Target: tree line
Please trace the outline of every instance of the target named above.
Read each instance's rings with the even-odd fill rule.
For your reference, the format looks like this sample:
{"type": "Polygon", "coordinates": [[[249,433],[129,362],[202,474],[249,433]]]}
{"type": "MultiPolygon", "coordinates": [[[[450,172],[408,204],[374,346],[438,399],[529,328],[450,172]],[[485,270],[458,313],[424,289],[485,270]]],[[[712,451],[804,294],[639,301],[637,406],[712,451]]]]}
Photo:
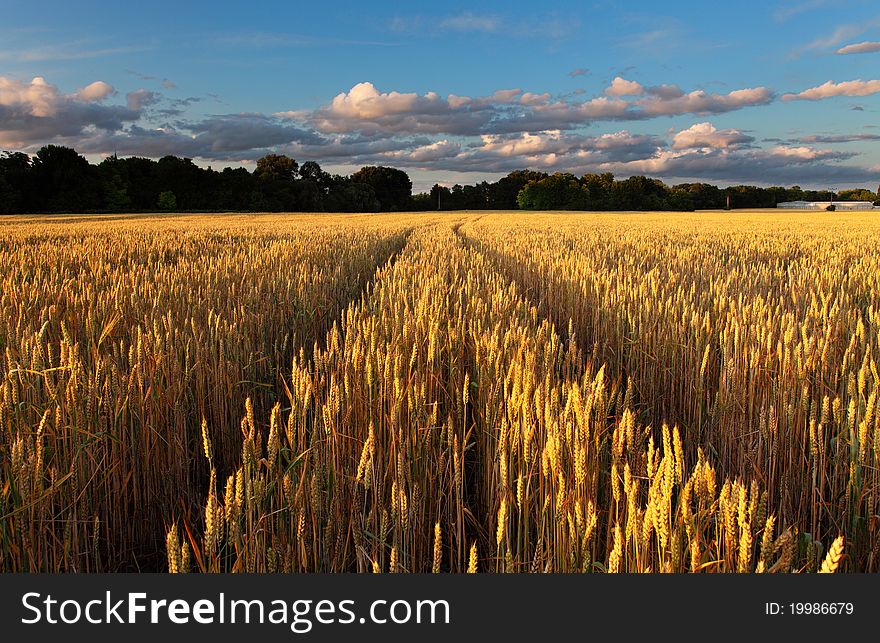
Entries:
{"type": "MultiPolygon", "coordinates": [[[[830,200],[831,192],[779,187],[733,186],[726,189],[704,183],[686,183],[669,186],[659,180],[641,176],[616,180],[611,173],[576,175],[525,170],[514,171],[494,182],[484,181],[473,185],[435,186],[428,192],[413,194],[411,178],[402,170],[381,166],[366,166],[348,176],[331,175],[313,161],[301,163],[283,154],[269,154],[259,159],[253,172],[243,168],[217,170],[197,166],[191,159],[168,156],[155,160],[139,157],[109,157],[94,165],[70,147],[46,145],[32,156],[19,152],[0,153],[0,213],[70,212],[203,211],[264,211],[353,212],[504,209],[547,210],[676,210],[715,209],[727,207],[740,208],[774,207],[778,202],[796,200],[830,200]]],[[[877,201],[878,195],[863,188],[834,194],[835,199],[877,201]]]]}

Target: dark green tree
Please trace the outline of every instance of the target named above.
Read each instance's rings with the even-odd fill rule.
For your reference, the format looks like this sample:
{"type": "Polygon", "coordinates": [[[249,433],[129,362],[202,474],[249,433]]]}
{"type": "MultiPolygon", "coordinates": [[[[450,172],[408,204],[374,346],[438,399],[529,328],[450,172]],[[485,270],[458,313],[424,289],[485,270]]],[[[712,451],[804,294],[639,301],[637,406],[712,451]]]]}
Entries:
{"type": "Polygon", "coordinates": [[[367,166],[351,175],[351,180],[356,183],[362,183],[372,187],[379,202],[381,211],[401,211],[409,209],[412,192],[412,183],[408,175],[404,171],[394,168],[382,166],[367,166]]]}
{"type": "Polygon", "coordinates": [[[32,159],[34,201],[37,208],[52,212],[79,212],[98,209],[101,204],[101,190],[96,168],[74,150],[63,146],[48,145],[41,148],[32,159]]]}
{"type": "Polygon", "coordinates": [[[565,173],[556,173],[548,177],[527,183],[517,196],[517,203],[520,209],[535,210],[584,210],[589,208],[589,190],[579,182],[575,176],[565,173]]]}
{"type": "Polygon", "coordinates": [[[327,198],[327,211],[334,212],[379,212],[380,204],[372,187],[368,184],[356,182],[347,177],[334,177],[334,181],[327,198]]]}
{"type": "Polygon", "coordinates": [[[174,193],[170,191],[165,191],[160,193],[157,204],[159,209],[169,211],[177,209],[177,200],[174,193]]]}
{"type": "Polygon", "coordinates": [[[128,188],[127,175],[121,161],[114,155],[105,159],[97,166],[103,190],[103,208],[112,211],[125,211],[131,207],[131,199],[128,194],[128,188]]]}
{"type": "Polygon", "coordinates": [[[20,152],[3,152],[0,156],[0,213],[11,213],[32,211],[30,200],[33,196],[33,180],[30,156],[20,152]]]}
{"type": "Polygon", "coordinates": [[[261,196],[259,200],[263,205],[263,209],[270,211],[293,211],[297,209],[296,181],[299,176],[299,164],[293,159],[285,155],[269,154],[257,160],[257,166],[254,174],[261,196]]]}
{"type": "Polygon", "coordinates": [[[518,170],[510,173],[495,183],[487,187],[487,208],[492,209],[510,210],[518,208],[517,197],[521,189],[530,181],[537,181],[547,177],[547,173],[531,170],[518,170]]]}

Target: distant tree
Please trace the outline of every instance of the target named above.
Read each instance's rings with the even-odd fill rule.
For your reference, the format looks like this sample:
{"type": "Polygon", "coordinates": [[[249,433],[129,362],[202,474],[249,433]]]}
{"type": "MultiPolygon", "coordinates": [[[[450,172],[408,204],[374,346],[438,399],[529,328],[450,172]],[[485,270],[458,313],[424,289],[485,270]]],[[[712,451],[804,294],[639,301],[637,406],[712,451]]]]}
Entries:
{"type": "Polygon", "coordinates": [[[20,152],[3,152],[0,156],[0,213],[29,212],[33,193],[32,184],[33,180],[30,156],[20,152]]]}
{"type": "Polygon", "coordinates": [[[512,210],[517,208],[517,196],[524,186],[531,181],[537,181],[547,177],[547,173],[531,170],[517,170],[507,175],[487,188],[487,208],[492,209],[512,210]]]}
{"type": "Polygon", "coordinates": [[[696,208],[694,195],[687,191],[673,189],[668,192],[665,198],[662,210],[685,211],[694,211],[696,208]]]}
{"type": "Polygon", "coordinates": [[[866,189],[852,189],[850,190],[842,190],[837,195],[837,199],[844,201],[848,200],[857,201],[875,201],[878,197],[876,194],[866,189]]]}
{"type": "Polygon", "coordinates": [[[454,209],[472,210],[477,209],[486,209],[489,201],[488,190],[488,183],[483,182],[475,185],[455,185],[452,190],[453,206],[454,209]]]}
{"type": "Polygon", "coordinates": [[[764,191],[768,198],[768,204],[771,200],[774,208],[779,203],[787,201],[789,192],[787,188],[779,186],[770,186],[772,187],[765,188],[764,191]]]}
{"type": "Polygon", "coordinates": [[[127,177],[122,164],[117,157],[114,155],[103,160],[98,166],[98,170],[103,190],[103,207],[108,210],[115,211],[121,211],[129,209],[132,201],[128,195],[128,188],[127,177]]]}
{"type": "Polygon", "coordinates": [[[421,193],[412,195],[412,211],[429,211],[438,209],[436,200],[432,196],[431,192],[421,193]]]}
{"type": "Polygon", "coordinates": [[[627,179],[615,182],[611,190],[610,205],[615,210],[660,210],[667,209],[666,198],[668,194],[668,188],[662,181],[642,176],[633,176],[627,179]]]}
{"type": "Polygon", "coordinates": [[[451,191],[448,187],[435,184],[428,193],[430,204],[427,209],[432,210],[448,210],[453,209],[452,207],[451,191]]]}
{"type": "Polygon", "coordinates": [[[556,173],[550,176],[537,181],[531,181],[524,186],[517,197],[517,203],[520,209],[537,210],[584,210],[589,208],[589,190],[579,182],[575,176],[565,173],[556,173]]]}
{"type": "MultiPolygon", "coordinates": [[[[456,184],[450,188],[434,184],[429,192],[412,196],[412,182],[405,172],[390,167],[368,166],[348,177],[332,176],[312,160],[301,164],[284,154],[269,154],[259,159],[255,170],[225,168],[222,172],[196,165],[192,159],[168,155],[157,161],[139,157],[119,158],[114,155],[94,166],[72,149],[48,144],[32,158],[21,152],[0,153],[0,213],[52,211],[78,212],[102,209],[113,211],[149,210],[157,207],[161,195],[174,195],[173,209],[189,210],[316,211],[340,211],[351,212],[417,210],[512,209],[645,210],[688,210],[726,207],[728,197],[732,208],[767,208],[785,200],[829,201],[833,194],[827,190],[805,190],[795,184],[789,188],[739,185],[721,189],[708,183],[684,183],[669,187],[659,180],[639,175],[616,181],[611,173],[585,174],[579,179],[570,174],[517,170],[492,183],[456,184]]],[[[842,190],[833,197],[837,200],[877,201],[879,194],[863,188],[842,190]]],[[[163,196],[164,207],[169,207],[169,197],[163,196]]]]}
{"type": "Polygon", "coordinates": [[[300,166],[299,171],[299,176],[301,180],[307,180],[312,182],[319,187],[322,193],[326,194],[329,190],[333,183],[333,178],[330,174],[323,170],[317,162],[313,161],[307,161],[300,166]]]}
{"type": "Polygon", "coordinates": [[[608,209],[611,191],[615,182],[613,173],[604,173],[600,174],[590,173],[584,175],[579,182],[587,188],[589,196],[589,208],[595,210],[601,210],[608,209]]]}
{"type": "Polygon", "coordinates": [[[321,211],[325,209],[325,203],[333,183],[333,177],[322,169],[318,163],[313,161],[306,161],[299,169],[299,179],[296,183],[296,196],[298,209],[305,211],[321,211]]]}
{"type": "Polygon", "coordinates": [[[380,166],[367,166],[351,175],[351,180],[356,183],[366,184],[372,187],[379,202],[381,211],[401,211],[409,208],[412,191],[412,183],[406,172],[395,168],[380,166]]]}
{"type": "Polygon", "coordinates": [[[299,166],[297,161],[285,155],[273,154],[269,154],[257,160],[257,166],[254,173],[256,177],[262,180],[272,180],[293,181],[297,179],[299,175],[299,166]]]}
{"type": "Polygon", "coordinates": [[[251,206],[251,196],[256,192],[255,187],[256,181],[251,173],[246,169],[241,167],[233,169],[228,167],[218,174],[216,184],[216,204],[218,209],[225,210],[248,210],[251,206]]]}
{"type": "Polygon", "coordinates": [[[149,210],[155,208],[159,193],[164,189],[160,185],[157,161],[141,157],[128,157],[117,161],[114,166],[127,185],[127,194],[131,201],[130,207],[134,210],[149,210]]]}
{"type": "Polygon", "coordinates": [[[201,168],[194,163],[191,158],[181,158],[169,155],[161,158],[156,165],[156,176],[159,192],[173,192],[177,202],[177,207],[183,210],[190,210],[205,209],[209,205],[206,201],[212,196],[211,185],[211,180],[212,171],[201,168]]]}
{"type": "Polygon", "coordinates": [[[96,168],[74,150],[63,146],[47,145],[40,149],[31,161],[34,180],[35,200],[37,207],[52,212],[80,212],[100,208],[100,183],[98,179],[96,168]]]}
{"type": "Polygon", "coordinates": [[[681,203],[686,196],[690,203],[691,208],[674,208],[677,209],[720,209],[725,207],[725,197],[721,190],[716,186],[704,183],[686,183],[672,186],[670,198],[681,203]]]}
{"type": "Polygon", "coordinates": [[[18,211],[20,200],[20,196],[17,191],[13,188],[2,174],[0,174],[0,213],[14,213],[18,211]]]}
{"type": "Polygon", "coordinates": [[[334,177],[334,181],[326,201],[326,210],[332,212],[378,212],[380,208],[380,203],[373,188],[368,184],[356,182],[347,177],[334,177]]]}
{"type": "Polygon", "coordinates": [[[804,192],[800,186],[794,185],[786,191],[786,201],[796,201],[805,200],[804,196],[804,192]]]}
{"type": "MultiPolygon", "coordinates": [[[[726,190],[730,195],[731,208],[768,208],[775,207],[776,203],[776,195],[760,187],[744,185],[731,186],[726,190]]],[[[804,196],[809,199],[809,195],[805,194],[804,196]]]]}
{"type": "Polygon", "coordinates": [[[285,155],[269,154],[258,160],[254,175],[261,194],[260,202],[264,205],[263,209],[270,211],[292,211],[298,209],[299,205],[296,192],[296,182],[299,175],[299,164],[293,159],[285,155]]]}
{"type": "Polygon", "coordinates": [[[160,193],[157,204],[159,209],[169,211],[177,209],[177,200],[174,193],[169,191],[165,191],[160,193]]]}

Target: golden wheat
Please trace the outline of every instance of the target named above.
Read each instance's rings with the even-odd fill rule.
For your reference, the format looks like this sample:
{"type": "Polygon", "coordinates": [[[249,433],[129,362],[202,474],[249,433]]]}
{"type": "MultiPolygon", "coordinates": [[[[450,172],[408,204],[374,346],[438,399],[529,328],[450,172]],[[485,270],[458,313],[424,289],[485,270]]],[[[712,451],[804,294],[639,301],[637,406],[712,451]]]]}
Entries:
{"type": "Polygon", "coordinates": [[[880,451],[877,363],[880,261],[875,251],[880,223],[865,214],[546,214],[462,213],[440,215],[282,215],[57,220],[12,218],[0,230],[0,563],[2,571],[82,571],[136,569],[184,571],[537,572],[704,572],[877,571],[880,451]]]}

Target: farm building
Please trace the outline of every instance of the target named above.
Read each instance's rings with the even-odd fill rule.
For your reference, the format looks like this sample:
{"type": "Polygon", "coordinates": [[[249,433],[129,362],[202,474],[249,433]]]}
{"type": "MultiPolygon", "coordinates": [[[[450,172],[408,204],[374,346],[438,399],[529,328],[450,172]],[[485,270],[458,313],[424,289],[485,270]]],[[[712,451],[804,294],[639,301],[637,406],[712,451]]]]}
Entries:
{"type": "Polygon", "coordinates": [[[791,210],[828,210],[830,206],[834,206],[834,210],[872,210],[876,208],[871,201],[784,201],[786,202],[776,204],[776,208],[785,208],[791,210]]]}
{"type": "Polygon", "coordinates": [[[828,210],[832,205],[834,210],[871,210],[875,208],[873,202],[869,201],[791,201],[777,204],[776,208],[811,210],[828,210]]]}

